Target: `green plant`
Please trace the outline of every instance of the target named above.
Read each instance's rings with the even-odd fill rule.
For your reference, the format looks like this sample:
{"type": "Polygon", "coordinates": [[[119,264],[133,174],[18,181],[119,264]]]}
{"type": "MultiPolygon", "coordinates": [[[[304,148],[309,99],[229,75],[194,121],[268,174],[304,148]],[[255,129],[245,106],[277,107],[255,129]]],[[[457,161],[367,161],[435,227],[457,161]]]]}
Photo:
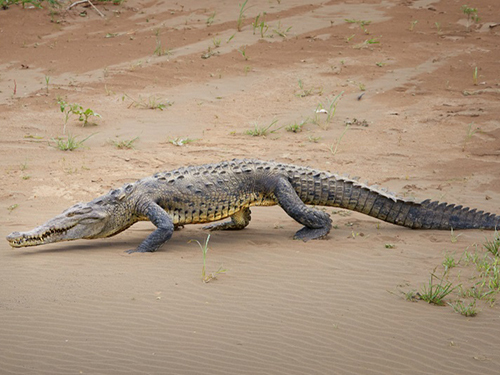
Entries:
{"type": "Polygon", "coordinates": [[[317,88],[315,92],[315,88],[305,89],[304,86],[303,82],[300,78],[298,81],[298,84],[300,91],[295,93],[295,95],[302,98],[305,97],[316,94],[318,95],[322,95],[323,91],[323,88],[317,88]]]}
{"type": "Polygon", "coordinates": [[[391,249],[392,249],[396,247],[395,245],[390,243],[386,243],[384,246],[386,247],[384,248],[391,249]]]}
{"type": "Polygon", "coordinates": [[[462,233],[458,234],[455,234],[454,230],[455,229],[451,228],[451,235],[450,233],[451,242],[454,243],[458,242],[458,238],[462,235],[462,233]]]}
{"type": "Polygon", "coordinates": [[[439,22],[435,22],[435,25],[438,33],[439,35],[442,31],[441,28],[441,24],[439,22]]]}
{"type": "Polygon", "coordinates": [[[316,113],[317,113],[322,110],[326,111],[327,118],[326,119],[326,123],[330,123],[333,119],[336,113],[337,107],[340,100],[344,92],[345,91],[342,91],[330,101],[327,101],[325,104],[321,103],[317,106],[316,113]]]}
{"type": "Polygon", "coordinates": [[[278,120],[274,119],[269,125],[265,126],[260,126],[256,123],[254,124],[254,128],[246,131],[245,130],[245,134],[256,137],[259,136],[265,136],[269,133],[273,133],[280,129],[281,129],[281,127],[277,129],[271,129],[277,124],[278,120]]]}
{"type": "Polygon", "coordinates": [[[472,127],[474,124],[474,122],[470,122],[472,123],[469,123],[466,131],[466,135],[464,141],[463,147],[462,148],[462,152],[465,152],[465,150],[467,143],[477,131],[481,130],[480,129],[476,127],[474,130],[472,127]]]}
{"type": "Polygon", "coordinates": [[[163,48],[162,43],[160,37],[160,30],[159,28],[155,30],[156,42],[156,47],[153,53],[154,55],[158,56],[162,56],[167,55],[167,56],[172,54],[172,49],[168,48],[167,47],[163,48]]]}
{"type": "Polygon", "coordinates": [[[418,20],[413,20],[410,25],[409,30],[412,31],[414,30],[414,28],[418,22],[418,20]]]}
{"type": "Polygon", "coordinates": [[[474,85],[478,85],[478,70],[477,66],[476,66],[473,71],[473,83],[474,85]]]}
{"type": "Polygon", "coordinates": [[[174,139],[170,139],[167,141],[176,146],[182,146],[193,142],[197,140],[186,137],[186,138],[177,137],[174,139]]]}
{"type": "Polygon", "coordinates": [[[476,8],[469,7],[468,5],[464,5],[460,8],[464,14],[467,15],[467,30],[469,30],[471,20],[475,23],[479,22],[480,19],[478,15],[478,9],[476,8]]]}
{"type": "Polygon", "coordinates": [[[425,301],[429,303],[435,304],[440,306],[444,305],[443,299],[455,290],[458,287],[453,287],[452,283],[448,281],[444,282],[444,276],[440,279],[433,273],[431,273],[430,282],[429,280],[428,286],[424,284],[421,290],[418,295],[420,299],[425,301]],[[439,280],[438,284],[433,283],[435,279],[439,280]]]}
{"type": "Polygon", "coordinates": [[[337,140],[337,141],[334,148],[333,145],[333,143],[329,148],[331,153],[335,156],[338,151],[338,148],[342,139],[346,133],[350,126],[349,124],[346,124],[345,129],[337,140]]]}
{"type": "Polygon", "coordinates": [[[283,29],[280,21],[279,21],[277,26],[272,31],[281,37],[286,38],[287,34],[290,30],[293,27],[291,26],[285,29],[283,29]]]}
{"type": "Polygon", "coordinates": [[[255,36],[256,29],[259,29],[260,31],[261,38],[264,38],[267,31],[268,31],[269,27],[269,26],[265,21],[266,12],[261,13],[263,14],[259,13],[252,24],[253,29],[253,33],[255,36]]]}
{"type": "Polygon", "coordinates": [[[287,126],[285,129],[286,131],[296,133],[302,132],[303,128],[304,124],[305,126],[306,121],[303,121],[299,123],[296,122],[287,126]]]}
{"type": "Polygon", "coordinates": [[[452,268],[457,266],[458,264],[454,258],[453,255],[449,254],[447,254],[446,253],[445,258],[442,263],[443,266],[445,270],[445,273],[449,271],[452,268]]]}
{"type": "Polygon", "coordinates": [[[211,26],[213,23],[215,19],[216,14],[215,10],[212,15],[207,18],[206,22],[207,26],[211,26]]]}
{"type": "Polygon", "coordinates": [[[499,250],[500,252],[500,233],[496,230],[495,230],[493,238],[491,241],[487,240],[484,242],[483,247],[489,252],[496,257],[500,256],[499,250]]]}
{"type": "Polygon", "coordinates": [[[50,78],[49,76],[45,76],[46,90],[47,95],[49,92],[49,86],[50,78]]]}
{"type": "Polygon", "coordinates": [[[17,204],[13,204],[11,205],[8,207],[7,208],[8,212],[9,210],[9,214],[11,214],[13,210],[14,210],[20,206],[17,204]]]}
{"type": "Polygon", "coordinates": [[[243,56],[246,61],[249,60],[248,56],[246,54],[246,47],[248,46],[244,45],[246,46],[241,46],[239,50],[238,48],[238,53],[239,51],[242,56],[243,56]]]}
{"type": "Polygon", "coordinates": [[[188,242],[192,242],[192,241],[196,242],[199,246],[202,252],[202,256],[203,262],[202,269],[201,278],[204,283],[208,283],[212,280],[216,279],[219,274],[224,273],[228,270],[224,269],[222,265],[220,266],[218,270],[212,273],[208,274],[207,275],[206,266],[206,258],[209,248],[209,243],[210,235],[208,235],[203,245],[197,240],[191,240],[188,242]]]}
{"type": "Polygon", "coordinates": [[[77,140],[76,136],[74,137],[69,134],[66,139],[59,138],[52,138],[52,141],[56,143],[52,146],[62,151],[72,151],[74,150],[82,147],[84,142],[94,135],[93,133],[82,140],[77,140]]]}
{"type": "Polygon", "coordinates": [[[74,103],[72,104],[68,103],[59,97],[57,102],[59,105],[61,112],[65,113],[65,121],[63,131],[64,135],[66,131],[66,126],[70,115],[73,114],[78,116],[78,120],[83,122],[83,126],[86,126],[89,122],[90,117],[97,117],[102,118],[102,116],[90,108],[84,109],[80,104],[74,103]]]}
{"type": "Polygon", "coordinates": [[[246,7],[248,0],[245,0],[240,6],[239,17],[238,15],[237,24],[237,31],[240,32],[241,32],[243,25],[243,21],[245,17],[245,13],[248,9],[248,7],[246,7]]]}
{"type": "Polygon", "coordinates": [[[130,140],[113,140],[112,143],[116,148],[121,149],[132,149],[134,148],[134,144],[139,138],[140,137],[136,137],[130,140]]]}
{"type": "Polygon", "coordinates": [[[166,101],[154,96],[149,96],[146,100],[141,97],[137,100],[133,98],[127,94],[124,94],[123,101],[125,97],[129,98],[132,102],[128,108],[132,106],[137,108],[152,109],[158,109],[162,111],[166,108],[173,105],[173,102],[166,100],[166,101]]]}
{"type": "Polygon", "coordinates": [[[466,305],[465,303],[459,300],[454,303],[449,303],[449,304],[457,314],[458,313],[467,317],[472,317],[476,315],[477,315],[478,311],[476,305],[476,300],[474,299],[473,301],[466,305]]]}

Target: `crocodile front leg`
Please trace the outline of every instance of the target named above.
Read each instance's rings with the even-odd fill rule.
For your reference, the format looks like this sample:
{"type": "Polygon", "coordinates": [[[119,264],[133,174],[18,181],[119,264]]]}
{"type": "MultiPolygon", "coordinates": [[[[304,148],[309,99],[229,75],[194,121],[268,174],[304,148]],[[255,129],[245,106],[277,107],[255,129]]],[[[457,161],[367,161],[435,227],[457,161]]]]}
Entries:
{"type": "Polygon", "coordinates": [[[313,239],[319,239],[324,237],[330,232],[332,225],[332,221],[327,213],[309,207],[304,204],[288,180],[284,178],[280,178],[277,183],[274,192],[280,206],[284,209],[287,214],[295,220],[304,225],[305,226],[295,234],[294,239],[306,241],[313,239]]]}
{"type": "Polygon", "coordinates": [[[154,232],[149,235],[136,249],[125,251],[130,254],[136,252],[154,252],[162,245],[171,238],[174,230],[174,225],[170,216],[157,204],[151,201],[142,211],[138,213],[147,217],[157,228],[154,232]]]}
{"type": "Polygon", "coordinates": [[[218,230],[239,230],[245,228],[249,223],[251,219],[251,212],[249,208],[245,208],[231,215],[231,220],[220,223],[216,223],[205,226],[202,228],[211,231],[218,230]]]}

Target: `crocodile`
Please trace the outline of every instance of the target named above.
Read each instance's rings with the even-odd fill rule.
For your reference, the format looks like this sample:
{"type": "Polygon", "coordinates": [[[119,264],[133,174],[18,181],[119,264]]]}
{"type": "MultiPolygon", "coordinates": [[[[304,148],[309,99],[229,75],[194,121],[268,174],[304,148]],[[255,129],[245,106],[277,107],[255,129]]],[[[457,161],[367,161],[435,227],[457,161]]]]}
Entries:
{"type": "Polygon", "coordinates": [[[13,232],[6,237],[10,245],[17,248],[78,239],[92,239],[110,237],[125,230],[137,222],[150,220],[157,228],[135,248],[127,252],[154,252],[170,239],[175,229],[186,224],[209,223],[227,218],[230,219],[203,227],[209,230],[236,230],[245,228],[251,220],[250,206],[268,206],[279,205],[291,217],[304,226],[295,233],[294,238],[305,241],[324,238],[332,229],[332,220],[326,212],[310,206],[332,206],[359,212],[389,223],[415,229],[495,229],[500,226],[500,216],[457,205],[428,200],[418,202],[399,197],[383,189],[358,182],[355,178],[343,177],[336,174],[306,167],[269,161],[235,159],[231,161],[205,165],[184,167],[168,172],[161,172],[125,185],[87,203],[78,203],[40,226],[26,232],[13,232]]]}

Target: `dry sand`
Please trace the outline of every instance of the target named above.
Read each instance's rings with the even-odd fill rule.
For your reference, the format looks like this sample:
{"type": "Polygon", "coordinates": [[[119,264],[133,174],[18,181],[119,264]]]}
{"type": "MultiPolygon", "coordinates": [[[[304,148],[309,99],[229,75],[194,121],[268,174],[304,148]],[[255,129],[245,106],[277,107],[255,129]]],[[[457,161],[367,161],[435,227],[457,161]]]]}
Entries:
{"type": "MultiPolygon", "coordinates": [[[[2,237],[15,230],[28,230],[79,201],[88,201],[123,183],[176,167],[245,157],[276,160],[354,175],[416,199],[432,198],[500,213],[500,32],[497,0],[476,0],[481,21],[468,27],[459,0],[315,1],[249,1],[242,31],[237,33],[238,1],[169,2],[129,0],[121,5],[97,4],[106,18],[81,5],[51,18],[47,11],[16,7],[0,11],[0,104],[1,142],[0,221],[2,237]],[[66,131],[82,139],[93,134],[79,150],[63,152],[51,146],[51,138],[63,136],[64,117],[55,101],[58,96],[98,112],[103,117],[85,128],[72,116],[66,131]],[[319,102],[325,104],[343,91],[332,122],[319,115],[319,125],[312,122],[319,102]],[[246,129],[270,124],[275,118],[282,128],[263,137],[248,137],[246,129]],[[130,98],[174,102],[162,111],[136,107],[130,98]],[[250,24],[262,12],[269,27],[264,38],[250,24]],[[132,150],[118,150],[111,142],[138,138],[132,150]],[[307,120],[301,133],[286,132],[285,126],[307,120]],[[196,141],[177,147],[168,141],[180,137],[196,141]],[[170,54],[154,56],[157,40],[170,54]],[[344,19],[372,21],[368,26],[348,22],[344,19]],[[346,121],[353,123],[344,134],[346,121]],[[477,83],[472,76],[477,66],[477,83]],[[215,13],[212,25],[206,22],[215,13]]],[[[454,243],[447,231],[413,231],[379,222],[359,214],[329,209],[337,226],[326,240],[304,243],[291,240],[299,226],[278,207],[254,209],[251,225],[241,232],[218,232],[211,235],[207,266],[210,272],[223,265],[227,272],[208,284],[200,281],[202,254],[192,239],[203,241],[207,234],[198,226],[186,226],[156,253],[127,255],[123,251],[137,246],[154,227],[144,222],[111,239],[71,242],[14,250],[3,240],[0,247],[0,374],[497,374],[500,367],[500,308],[478,300],[479,315],[467,319],[447,307],[405,301],[401,291],[419,290],[433,272],[442,276],[444,254],[453,254],[458,260],[466,249],[493,236],[491,232],[463,231],[454,243]]],[[[473,270],[462,262],[452,278],[454,285],[466,280],[473,270]]],[[[459,298],[456,291],[445,300],[451,302],[459,298]]]]}

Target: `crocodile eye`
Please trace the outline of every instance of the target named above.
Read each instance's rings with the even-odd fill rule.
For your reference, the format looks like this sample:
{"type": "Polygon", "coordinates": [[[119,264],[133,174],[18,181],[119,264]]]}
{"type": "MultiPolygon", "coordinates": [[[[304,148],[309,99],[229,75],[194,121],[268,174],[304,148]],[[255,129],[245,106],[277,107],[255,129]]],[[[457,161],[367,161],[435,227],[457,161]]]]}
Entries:
{"type": "Polygon", "coordinates": [[[73,216],[86,214],[92,211],[92,208],[88,207],[69,212],[65,215],[68,217],[73,217],[73,216]]]}

